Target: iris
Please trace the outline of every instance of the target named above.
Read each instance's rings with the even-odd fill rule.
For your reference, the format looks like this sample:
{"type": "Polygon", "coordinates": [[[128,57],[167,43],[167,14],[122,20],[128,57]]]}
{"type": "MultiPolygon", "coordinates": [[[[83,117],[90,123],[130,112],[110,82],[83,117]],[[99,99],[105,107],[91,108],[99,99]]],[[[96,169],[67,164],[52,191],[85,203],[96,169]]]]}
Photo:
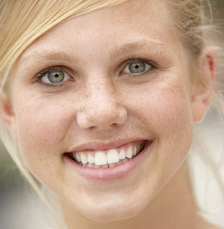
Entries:
{"type": "Polygon", "coordinates": [[[143,62],[137,61],[139,62],[134,62],[129,64],[129,71],[132,73],[136,73],[134,74],[139,73],[140,73],[144,72],[146,68],[146,64],[143,62]]]}
{"type": "Polygon", "coordinates": [[[60,70],[56,71],[49,72],[47,76],[49,81],[52,83],[60,83],[64,80],[65,76],[63,71],[58,71],[60,70]]]}

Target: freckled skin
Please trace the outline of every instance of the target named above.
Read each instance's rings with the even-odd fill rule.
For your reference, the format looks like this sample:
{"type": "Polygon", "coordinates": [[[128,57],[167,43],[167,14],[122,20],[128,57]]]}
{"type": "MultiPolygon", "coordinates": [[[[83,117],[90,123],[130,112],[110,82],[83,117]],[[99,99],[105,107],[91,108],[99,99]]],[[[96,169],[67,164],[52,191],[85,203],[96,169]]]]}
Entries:
{"type": "Polygon", "coordinates": [[[16,117],[15,124],[23,156],[31,172],[44,184],[54,191],[74,209],[87,218],[98,221],[114,221],[126,219],[139,215],[146,208],[182,165],[189,149],[192,137],[192,116],[190,87],[187,62],[181,41],[174,35],[168,13],[157,1],[144,1],[144,7],[140,1],[123,4],[118,6],[97,11],[68,21],[57,26],[33,43],[23,54],[14,71],[11,87],[13,105],[16,117]],[[67,167],[62,154],[71,147],[92,141],[107,142],[130,137],[138,137],[144,139],[154,139],[153,148],[149,151],[143,163],[131,175],[119,180],[108,182],[86,180],[67,167]],[[65,65],[74,71],[74,81],[66,81],[63,87],[55,88],[46,87],[32,81],[36,73],[46,68],[45,63],[38,60],[34,57],[24,63],[23,58],[38,50],[52,50],[66,53],[72,61],[58,60],[52,63],[56,65],[65,65]],[[137,55],[144,59],[150,58],[155,59],[161,67],[142,76],[138,79],[118,73],[117,69],[123,59],[127,59],[137,55]],[[111,57],[110,53],[114,48],[136,40],[146,40],[160,42],[166,45],[167,53],[161,48],[153,50],[153,45],[111,57]],[[158,11],[160,16],[158,21],[158,11]]]}

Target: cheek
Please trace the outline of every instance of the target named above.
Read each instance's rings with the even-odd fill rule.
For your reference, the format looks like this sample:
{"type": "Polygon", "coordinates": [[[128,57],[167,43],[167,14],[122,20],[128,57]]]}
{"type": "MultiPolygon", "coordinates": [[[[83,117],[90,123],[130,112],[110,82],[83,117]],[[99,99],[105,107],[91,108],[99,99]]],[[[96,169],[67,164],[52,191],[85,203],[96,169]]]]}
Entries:
{"type": "Polygon", "coordinates": [[[193,124],[190,103],[190,97],[182,82],[177,80],[168,83],[141,89],[141,93],[137,93],[133,91],[129,93],[130,99],[127,100],[132,102],[127,105],[131,110],[133,114],[143,123],[144,128],[148,133],[149,135],[154,137],[156,141],[156,152],[155,154],[156,160],[165,165],[159,167],[164,169],[165,174],[167,169],[170,169],[170,167],[177,168],[181,162],[185,159],[186,155],[189,150],[192,139],[193,124]]]}
{"type": "Polygon", "coordinates": [[[170,136],[170,132],[171,133],[175,132],[180,133],[190,124],[191,125],[193,124],[189,97],[185,91],[185,88],[181,84],[176,84],[166,86],[142,88],[138,94],[134,91],[130,91],[128,95],[130,98],[127,100],[131,102],[127,105],[131,111],[136,116],[149,127],[151,131],[160,136],[170,136]]]}
{"type": "Polygon", "coordinates": [[[54,100],[57,102],[53,102],[52,99],[29,99],[33,97],[28,96],[27,99],[16,101],[16,115],[17,127],[20,145],[24,158],[29,168],[35,173],[35,171],[39,172],[41,167],[45,166],[46,167],[51,168],[53,164],[56,166],[61,163],[60,159],[62,154],[65,150],[66,144],[66,134],[71,124],[69,119],[72,115],[71,106],[69,112],[65,103],[60,103],[60,100],[54,100]]]}

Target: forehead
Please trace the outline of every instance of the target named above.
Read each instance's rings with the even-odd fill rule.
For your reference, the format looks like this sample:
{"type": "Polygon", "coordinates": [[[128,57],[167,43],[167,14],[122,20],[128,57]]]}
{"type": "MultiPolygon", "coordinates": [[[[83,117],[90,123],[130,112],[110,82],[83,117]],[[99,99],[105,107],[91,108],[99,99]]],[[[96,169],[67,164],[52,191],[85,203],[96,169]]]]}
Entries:
{"type": "MultiPolygon", "coordinates": [[[[172,18],[163,1],[147,0],[128,0],[118,5],[97,10],[85,15],[70,19],[65,22],[59,24],[37,40],[24,52],[21,59],[29,59],[31,55],[42,58],[41,57],[43,53],[42,51],[49,50],[51,57],[55,56],[53,52],[58,53],[58,49],[63,48],[64,51],[58,55],[58,58],[63,57],[68,58],[63,54],[71,51],[69,45],[72,44],[76,52],[83,51],[83,47],[90,48],[94,53],[94,47],[101,47],[109,49],[112,47],[121,46],[124,44],[134,43],[140,45],[146,43],[150,43],[155,49],[160,46],[162,51],[162,49],[166,50],[167,44],[173,45],[173,48],[177,48],[178,39],[174,32],[174,28],[172,25],[172,18]],[[139,43],[140,40],[144,41],[139,43]]],[[[130,49],[132,45],[127,45],[126,48],[130,49]]]]}

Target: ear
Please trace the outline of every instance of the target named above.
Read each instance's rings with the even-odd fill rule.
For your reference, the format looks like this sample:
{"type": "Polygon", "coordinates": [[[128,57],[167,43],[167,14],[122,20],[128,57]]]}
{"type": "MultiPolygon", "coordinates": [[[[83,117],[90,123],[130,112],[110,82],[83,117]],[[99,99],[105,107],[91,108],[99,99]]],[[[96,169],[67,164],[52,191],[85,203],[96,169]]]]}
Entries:
{"type": "Polygon", "coordinates": [[[199,78],[193,87],[192,94],[192,102],[191,100],[192,111],[193,121],[195,122],[199,122],[203,120],[211,103],[212,97],[214,90],[215,75],[216,69],[216,60],[214,51],[211,49],[207,48],[202,51],[202,52],[200,56],[198,67],[198,76],[199,78]]]}
{"type": "Polygon", "coordinates": [[[15,114],[13,110],[13,108],[10,100],[8,96],[3,93],[1,93],[0,96],[0,115],[4,123],[7,127],[11,133],[14,137],[16,140],[17,136],[16,125],[15,114]]]}

